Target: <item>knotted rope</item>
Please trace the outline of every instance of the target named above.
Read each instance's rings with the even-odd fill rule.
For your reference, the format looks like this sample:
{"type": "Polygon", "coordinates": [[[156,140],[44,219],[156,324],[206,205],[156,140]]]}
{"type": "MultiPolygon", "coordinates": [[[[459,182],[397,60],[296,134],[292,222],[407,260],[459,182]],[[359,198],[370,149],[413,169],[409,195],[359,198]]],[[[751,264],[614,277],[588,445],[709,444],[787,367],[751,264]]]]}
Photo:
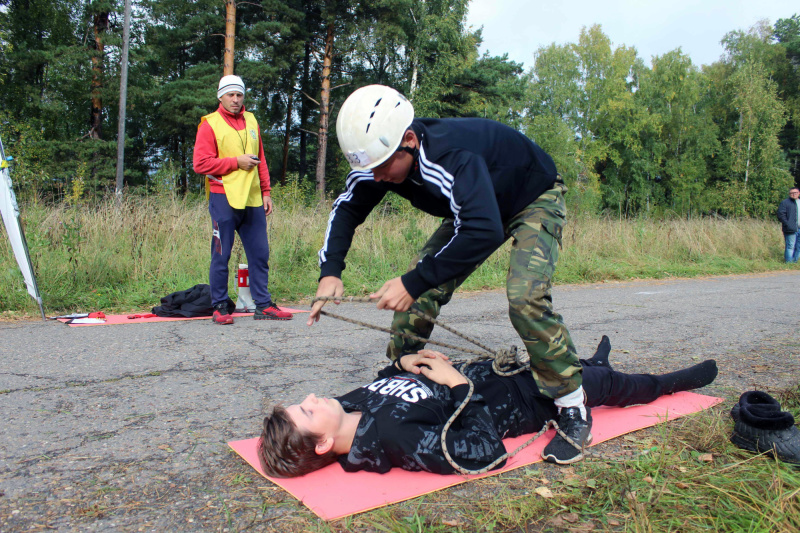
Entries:
{"type": "MultiPolygon", "coordinates": [[[[477,362],[491,359],[493,371],[500,376],[508,377],[530,369],[530,358],[527,352],[517,350],[516,346],[495,351],[476,340],[459,332],[435,318],[412,306],[408,311],[479,347],[482,351],[461,347],[390,329],[343,316],[321,309],[320,314],[357,325],[377,330],[407,339],[444,347],[476,355],[472,360],[465,362],[460,371],[468,382],[469,390],[468,394],[443,426],[441,437],[442,450],[449,464],[460,474],[471,475],[486,473],[502,462],[513,457],[532,443],[552,427],[568,443],[588,457],[602,458],[602,456],[586,450],[563,432],[556,421],[551,419],[535,434],[527,441],[511,452],[507,452],[485,467],[475,470],[463,468],[451,457],[447,447],[446,437],[448,430],[472,398],[474,391],[474,384],[470,378],[464,375],[463,368],[477,362]]],[[[374,300],[367,297],[330,297],[320,296],[314,298],[311,303],[331,301],[357,303],[370,303],[374,300]]]]}

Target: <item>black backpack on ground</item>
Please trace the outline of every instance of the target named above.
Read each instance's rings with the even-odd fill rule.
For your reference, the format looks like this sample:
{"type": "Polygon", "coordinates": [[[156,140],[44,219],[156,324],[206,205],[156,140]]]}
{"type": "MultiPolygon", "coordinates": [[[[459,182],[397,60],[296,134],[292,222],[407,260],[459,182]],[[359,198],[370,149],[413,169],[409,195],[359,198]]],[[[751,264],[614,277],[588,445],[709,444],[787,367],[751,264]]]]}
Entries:
{"type": "MultiPolygon", "coordinates": [[[[207,284],[198,284],[187,290],[175,292],[161,298],[161,305],[153,308],[151,312],[161,317],[183,317],[187,318],[200,317],[211,317],[213,314],[213,309],[211,301],[210,286],[207,284]]],[[[232,313],[235,308],[235,304],[229,297],[227,301],[229,313],[232,313]]]]}

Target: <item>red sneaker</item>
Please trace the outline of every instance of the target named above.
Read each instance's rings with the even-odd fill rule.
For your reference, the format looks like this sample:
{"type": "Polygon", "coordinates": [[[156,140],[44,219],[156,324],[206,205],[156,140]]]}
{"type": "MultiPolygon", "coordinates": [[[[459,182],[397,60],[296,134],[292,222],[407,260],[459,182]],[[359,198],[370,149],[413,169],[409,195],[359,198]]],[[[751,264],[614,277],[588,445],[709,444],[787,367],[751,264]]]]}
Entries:
{"type": "Polygon", "coordinates": [[[233,324],[235,320],[228,310],[227,303],[221,303],[214,306],[214,310],[212,319],[213,323],[221,325],[233,324]]]}
{"type": "Polygon", "coordinates": [[[254,319],[258,320],[262,320],[266,319],[271,320],[289,320],[293,318],[292,314],[286,311],[281,310],[275,304],[270,304],[268,307],[262,307],[258,306],[254,314],[254,319]]]}

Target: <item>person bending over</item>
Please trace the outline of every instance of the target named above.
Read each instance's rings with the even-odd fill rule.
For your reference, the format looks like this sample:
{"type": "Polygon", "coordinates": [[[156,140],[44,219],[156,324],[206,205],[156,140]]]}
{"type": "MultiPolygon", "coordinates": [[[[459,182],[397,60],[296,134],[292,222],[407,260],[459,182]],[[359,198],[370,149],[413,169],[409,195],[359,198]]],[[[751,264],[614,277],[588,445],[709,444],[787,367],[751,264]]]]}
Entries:
{"type": "MultiPolygon", "coordinates": [[[[277,406],[265,420],[258,446],[259,461],[266,474],[275,477],[301,476],[338,461],[347,472],[365,471],[384,473],[395,467],[413,471],[452,474],[455,470],[445,457],[441,444],[441,430],[455,410],[467,397],[469,390],[466,375],[474,384],[474,395],[447,432],[447,450],[458,465],[471,471],[492,464],[506,452],[501,439],[537,432],[558,413],[553,400],[540,392],[530,371],[504,378],[495,374],[489,361],[454,366],[442,353],[424,349],[420,353],[404,355],[398,362],[380,371],[376,380],[337,398],[318,398],[312,393],[301,403],[285,407],[277,406]]],[[[712,382],[718,373],[714,359],[676,372],[662,375],[626,374],[614,371],[607,362],[611,344],[604,335],[595,355],[590,360],[581,360],[588,406],[623,406],[648,403],[663,395],[702,387],[712,382]]],[[[582,453],[577,453],[575,461],[582,459],[582,453]]]]}
{"type": "MultiPolygon", "coordinates": [[[[355,90],[341,106],[336,123],[338,143],[352,170],[346,178],[346,188],[333,204],[319,257],[320,275],[317,296],[336,299],[344,294],[342,275],[355,231],[390,192],[409,201],[414,208],[443,220],[413,260],[405,274],[389,280],[370,297],[377,299],[377,308],[395,311],[391,329],[394,333],[387,347],[387,356],[393,361],[406,354],[418,353],[427,343],[402,334],[410,334],[419,339],[429,339],[434,324],[411,313],[410,308],[436,318],[460,285],[507,241],[511,241],[506,289],[510,319],[530,358],[530,370],[541,393],[553,399],[559,410],[559,425],[570,439],[582,446],[591,429],[582,387],[581,364],[562,316],[553,309],[551,290],[566,221],[565,186],[550,155],[520,132],[499,122],[478,118],[441,119],[417,117],[411,101],[394,89],[383,85],[369,85],[355,90]]],[[[558,435],[548,444],[545,460],[563,465],[576,461],[576,449],[558,435]]],[[[325,300],[314,301],[307,323],[309,327],[319,319],[325,300]]]]}

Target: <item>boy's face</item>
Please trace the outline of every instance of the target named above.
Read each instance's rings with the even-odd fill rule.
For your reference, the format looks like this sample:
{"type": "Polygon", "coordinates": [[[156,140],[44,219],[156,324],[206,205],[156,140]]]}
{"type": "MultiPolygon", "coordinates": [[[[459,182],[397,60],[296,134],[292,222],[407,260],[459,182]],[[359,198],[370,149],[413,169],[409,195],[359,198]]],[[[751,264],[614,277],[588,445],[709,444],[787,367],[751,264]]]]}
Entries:
{"type": "Polygon", "coordinates": [[[286,410],[296,427],[303,433],[312,433],[321,435],[325,438],[335,436],[343,422],[345,413],[340,403],[336,399],[317,398],[314,394],[310,394],[299,404],[290,405],[286,410]]]}
{"type": "MultiPolygon", "coordinates": [[[[410,173],[415,160],[412,155],[404,150],[396,152],[382,164],[372,169],[373,177],[376,182],[386,182],[398,184],[403,182],[407,178],[410,173]]],[[[413,131],[408,130],[404,136],[401,148],[407,146],[415,149],[417,145],[417,139],[413,131]]]]}
{"type": "Polygon", "coordinates": [[[386,182],[398,184],[403,182],[407,177],[413,163],[413,158],[408,152],[397,152],[390,157],[386,162],[372,169],[374,180],[378,182],[386,182]]]}

